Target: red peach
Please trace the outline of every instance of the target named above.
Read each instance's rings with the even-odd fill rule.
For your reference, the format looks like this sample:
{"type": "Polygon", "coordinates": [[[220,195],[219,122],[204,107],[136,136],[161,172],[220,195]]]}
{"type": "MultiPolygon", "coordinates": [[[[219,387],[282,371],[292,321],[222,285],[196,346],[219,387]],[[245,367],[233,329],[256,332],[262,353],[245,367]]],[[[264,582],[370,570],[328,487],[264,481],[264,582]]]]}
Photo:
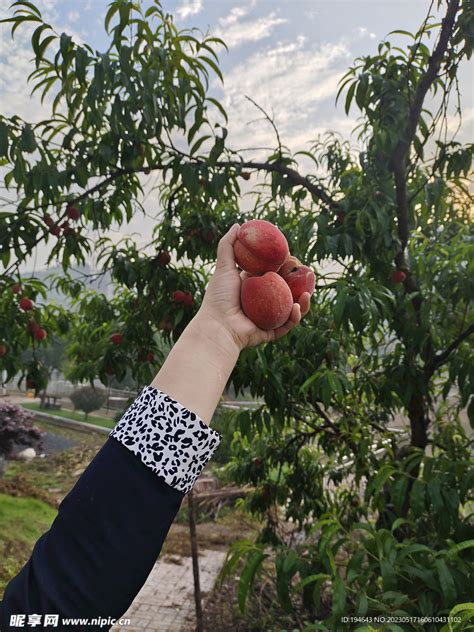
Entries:
{"type": "Polygon", "coordinates": [[[118,333],[112,333],[109,339],[111,343],[117,346],[118,345],[120,345],[123,339],[123,338],[122,334],[118,333]]]}
{"type": "Polygon", "coordinates": [[[41,341],[47,338],[47,331],[40,327],[36,329],[36,330],[34,333],[34,337],[37,341],[41,341]]]}
{"type": "Polygon", "coordinates": [[[186,298],[186,293],[180,290],[177,290],[173,292],[172,297],[175,302],[185,302],[186,298]]]}
{"type": "Polygon", "coordinates": [[[157,256],[157,260],[159,264],[164,266],[169,264],[171,260],[171,258],[170,254],[166,251],[160,251],[157,256]]]}
{"type": "Polygon", "coordinates": [[[391,273],[391,281],[397,284],[402,283],[405,281],[406,277],[406,273],[400,270],[396,270],[391,273]]]}
{"type": "Polygon", "coordinates": [[[282,277],[274,272],[267,272],[263,276],[251,277],[243,280],[241,290],[241,302],[242,308],[247,317],[262,329],[269,330],[277,328],[286,323],[291,313],[293,305],[293,298],[289,287],[282,277]]]}
{"type": "Polygon", "coordinates": [[[190,292],[186,292],[183,301],[184,304],[189,306],[193,304],[193,300],[194,300],[192,295],[190,292]]]}
{"type": "Polygon", "coordinates": [[[290,288],[294,302],[298,302],[299,299],[304,292],[309,292],[310,296],[314,292],[315,286],[315,273],[307,266],[300,264],[298,267],[293,267],[291,271],[283,274],[279,271],[282,276],[290,288]]]}
{"type": "Polygon", "coordinates": [[[18,306],[24,311],[28,311],[32,309],[33,309],[33,302],[27,297],[22,297],[19,301],[18,306]]]}
{"type": "Polygon", "coordinates": [[[20,284],[18,282],[11,287],[12,294],[20,294],[22,290],[22,288],[20,284]]]}
{"type": "Polygon", "coordinates": [[[290,255],[289,257],[278,271],[279,274],[284,277],[291,272],[295,271],[303,265],[295,256],[290,255]]]}
{"type": "Polygon", "coordinates": [[[43,219],[44,223],[49,227],[53,225],[54,223],[54,221],[52,217],[48,214],[44,214],[43,219]]]}
{"type": "Polygon", "coordinates": [[[33,334],[40,329],[40,325],[32,318],[30,318],[27,324],[27,330],[28,332],[33,334]]]}
{"type": "Polygon", "coordinates": [[[79,209],[77,207],[73,206],[68,206],[67,209],[66,213],[68,218],[74,221],[77,221],[80,217],[81,213],[79,209]]]}
{"type": "Polygon", "coordinates": [[[237,264],[244,270],[252,274],[263,274],[267,272],[277,272],[289,256],[289,252],[287,240],[278,228],[271,223],[265,220],[250,220],[239,227],[237,234],[237,239],[234,245],[234,253],[237,264]]]}
{"type": "Polygon", "coordinates": [[[154,357],[153,353],[147,353],[144,358],[145,361],[148,362],[154,362],[154,357]]]}
{"type": "Polygon", "coordinates": [[[55,224],[56,225],[51,226],[49,232],[53,235],[57,237],[59,237],[61,233],[61,228],[59,225],[55,224]]]}
{"type": "Polygon", "coordinates": [[[1,357],[5,356],[7,352],[7,348],[6,345],[2,345],[4,344],[0,345],[0,357],[1,357]]]}

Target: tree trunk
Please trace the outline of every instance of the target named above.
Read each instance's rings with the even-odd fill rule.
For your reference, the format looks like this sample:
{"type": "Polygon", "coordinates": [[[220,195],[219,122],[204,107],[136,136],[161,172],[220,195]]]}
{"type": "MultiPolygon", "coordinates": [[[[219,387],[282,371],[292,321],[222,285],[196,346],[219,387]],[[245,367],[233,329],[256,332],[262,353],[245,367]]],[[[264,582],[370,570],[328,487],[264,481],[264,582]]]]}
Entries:
{"type": "Polygon", "coordinates": [[[408,413],[411,429],[411,445],[418,448],[425,449],[428,443],[427,429],[429,424],[429,419],[427,411],[426,403],[423,397],[420,393],[414,393],[411,398],[408,407],[408,413]]]}

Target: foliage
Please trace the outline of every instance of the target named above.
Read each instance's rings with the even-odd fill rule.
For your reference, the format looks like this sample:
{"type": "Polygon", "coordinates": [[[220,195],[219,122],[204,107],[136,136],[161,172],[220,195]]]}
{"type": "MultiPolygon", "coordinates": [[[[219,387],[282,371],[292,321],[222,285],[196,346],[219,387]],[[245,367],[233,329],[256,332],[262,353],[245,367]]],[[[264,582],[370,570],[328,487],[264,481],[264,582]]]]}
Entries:
{"type": "MultiPolygon", "coordinates": [[[[358,147],[329,132],[294,154],[276,137],[274,151],[257,163],[227,144],[227,117],[221,103],[209,96],[209,82],[221,78],[217,53],[223,43],[196,30],[180,32],[156,0],[146,8],[125,0],[112,1],[105,19],[111,46],[101,53],[46,25],[34,3],[15,1],[8,22],[14,31],[24,23],[35,25],[31,41],[36,67],[29,79],[35,93],[54,97],[49,118],[33,125],[16,117],[0,117],[0,157],[11,202],[0,218],[0,256],[5,267],[0,279],[0,327],[6,348],[0,362],[10,380],[18,371],[38,387],[48,380],[27,324],[29,316],[69,335],[73,378],[79,381],[132,378],[138,387],[148,383],[153,367],[149,353],[159,362],[198,309],[214,261],[217,237],[231,224],[247,217],[239,208],[241,179],[255,175],[252,216],[273,221],[284,231],[297,257],[321,269],[311,311],[301,325],[278,343],[244,351],[230,379],[237,395],[245,390],[265,401],[257,411],[240,410],[232,422],[234,460],[228,465],[228,476],[256,486],[245,505],[266,520],[257,543],[244,543],[230,555],[228,568],[236,569],[244,557],[239,603],[244,608],[261,568],[273,564],[276,595],[282,607],[313,623],[308,629],[343,630],[340,617],[402,612],[416,616],[448,613],[460,601],[468,602],[467,586],[472,585],[472,443],[459,419],[464,408],[474,420],[473,323],[474,265],[469,176],[473,148],[447,136],[449,101],[456,93],[459,64],[472,53],[473,8],[467,0],[437,2],[446,15],[439,25],[429,15],[416,34],[393,31],[372,55],[358,58],[340,82],[346,112],[357,106],[360,113],[358,147]],[[143,182],[152,171],[158,177],[159,209],[156,227],[145,247],[128,237],[116,244],[107,233],[142,211],[143,182]],[[43,282],[19,276],[20,266],[37,247],[46,245],[65,271],[54,284],[73,304],[73,313],[48,304],[43,282]],[[69,277],[68,268],[94,251],[101,272],[109,271],[115,284],[113,299],[86,290],[83,281],[69,277]],[[15,282],[35,303],[31,314],[19,311],[15,282]],[[194,303],[185,307],[172,300],[176,288],[193,293],[194,303]],[[33,359],[25,368],[20,358],[26,349],[33,349],[33,359]],[[403,283],[392,281],[393,272],[403,272],[403,283]],[[121,344],[110,343],[112,333],[121,333],[121,344]],[[392,429],[394,419],[406,429],[401,433],[392,429]],[[169,264],[160,254],[171,253],[169,264]],[[49,231],[58,224],[58,237],[49,231]]],[[[429,622],[410,628],[435,630],[429,622]]]]}
{"type": "Polygon", "coordinates": [[[0,404],[0,456],[4,456],[8,458],[16,444],[17,445],[41,447],[42,432],[30,422],[34,416],[19,406],[5,402],[0,403],[0,404]]]}
{"type": "Polygon", "coordinates": [[[90,386],[86,386],[77,389],[71,393],[69,397],[71,400],[76,410],[80,410],[84,412],[87,419],[90,412],[100,409],[106,400],[105,393],[90,386]]]}

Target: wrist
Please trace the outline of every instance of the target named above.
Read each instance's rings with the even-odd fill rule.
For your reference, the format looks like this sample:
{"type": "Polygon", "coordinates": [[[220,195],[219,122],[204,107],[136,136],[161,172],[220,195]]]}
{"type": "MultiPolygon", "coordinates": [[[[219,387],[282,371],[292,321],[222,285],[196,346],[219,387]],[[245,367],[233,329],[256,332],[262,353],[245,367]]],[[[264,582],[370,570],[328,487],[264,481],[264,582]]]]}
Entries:
{"type": "Polygon", "coordinates": [[[220,320],[208,312],[200,309],[189,325],[195,330],[198,335],[204,339],[219,352],[223,353],[236,361],[243,347],[241,341],[233,334],[232,330],[228,327],[220,320]]]}

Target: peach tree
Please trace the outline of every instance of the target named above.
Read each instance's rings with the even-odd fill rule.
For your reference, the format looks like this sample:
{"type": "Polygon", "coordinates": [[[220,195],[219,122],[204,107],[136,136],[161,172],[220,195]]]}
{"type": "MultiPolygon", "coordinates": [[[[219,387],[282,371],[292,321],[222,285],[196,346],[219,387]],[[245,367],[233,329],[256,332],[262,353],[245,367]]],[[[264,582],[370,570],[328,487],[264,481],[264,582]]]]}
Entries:
{"type": "MultiPolygon", "coordinates": [[[[179,31],[157,0],[147,4],[116,0],[110,3],[105,22],[110,46],[101,53],[48,25],[33,2],[15,1],[3,23],[15,30],[32,26],[32,90],[49,107],[49,116],[36,124],[14,117],[0,116],[0,158],[6,196],[0,218],[0,366],[7,380],[20,373],[33,389],[43,389],[48,377],[37,352],[52,336],[68,335],[72,378],[78,382],[131,378],[138,388],[147,383],[160,360],[198,309],[215,257],[217,240],[230,224],[248,217],[240,210],[242,182],[255,183],[251,216],[274,221],[287,236],[293,254],[319,271],[312,309],[300,327],[276,344],[244,351],[230,381],[236,391],[250,393],[263,403],[255,410],[241,410],[232,421],[234,458],[227,469],[235,481],[255,484],[245,506],[264,520],[258,543],[241,542],[228,557],[228,572],[245,559],[239,587],[239,604],[243,610],[252,584],[260,573],[270,573],[280,610],[291,624],[319,630],[345,630],[341,617],[446,615],[454,605],[469,601],[473,550],[471,441],[459,415],[466,408],[473,424],[472,302],[474,278],[470,213],[472,198],[467,182],[473,149],[442,134],[457,87],[458,66],[472,55],[473,7],[465,0],[438,2],[445,15],[439,25],[427,18],[416,34],[394,32],[407,40],[402,48],[386,38],[375,55],[358,58],[340,82],[346,112],[355,107],[360,111],[358,148],[330,133],[293,154],[282,142],[275,127],[275,149],[259,162],[227,144],[227,114],[210,89],[212,79],[222,80],[218,56],[225,42],[195,30],[179,31]],[[143,192],[149,178],[156,178],[156,225],[146,246],[128,237],[116,242],[109,234],[145,210],[143,192]],[[52,283],[65,297],[62,307],[48,302],[48,288],[35,275],[22,278],[26,260],[41,247],[63,270],[52,283]],[[86,290],[88,278],[70,274],[76,265],[94,259],[99,275],[111,274],[114,297],[86,290]],[[407,420],[407,432],[397,433],[389,425],[400,414],[407,420]]],[[[411,629],[436,630],[438,622],[411,622],[411,629]]],[[[274,612],[273,595],[259,607],[274,612]]]]}

